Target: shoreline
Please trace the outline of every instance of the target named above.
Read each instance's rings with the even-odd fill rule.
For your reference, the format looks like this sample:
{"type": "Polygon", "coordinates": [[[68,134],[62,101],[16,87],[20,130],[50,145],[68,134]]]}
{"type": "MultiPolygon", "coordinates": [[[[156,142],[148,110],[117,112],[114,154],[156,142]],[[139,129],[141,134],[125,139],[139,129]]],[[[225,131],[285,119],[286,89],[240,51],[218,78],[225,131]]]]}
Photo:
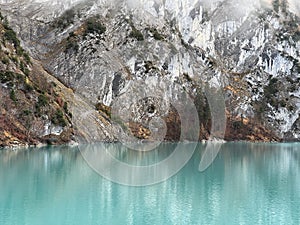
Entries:
{"type": "MultiPolygon", "coordinates": [[[[236,143],[267,144],[300,144],[300,140],[282,141],[263,141],[259,140],[255,141],[243,140],[233,140],[229,141],[223,140],[199,140],[198,142],[180,141],[162,141],[161,143],[169,144],[182,142],[189,143],[207,144],[210,143],[221,144],[236,143]]],[[[39,149],[47,147],[64,147],[62,146],[69,147],[77,147],[81,145],[77,142],[68,142],[70,143],[58,144],[54,144],[50,145],[45,143],[40,143],[36,145],[25,145],[5,146],[0,146],[0,151],[3,150],[8,150],[15,151],[25,149],[23,150],[30,149],[39,149]]],[[[98,142],[96,143],[109,144],[113,144],[122,143],[118,141],[104,141],[102,142],[98,142]]],[[[96,142],[94,143],[89,143],[91,144],[95,144],[96,142]]]]}

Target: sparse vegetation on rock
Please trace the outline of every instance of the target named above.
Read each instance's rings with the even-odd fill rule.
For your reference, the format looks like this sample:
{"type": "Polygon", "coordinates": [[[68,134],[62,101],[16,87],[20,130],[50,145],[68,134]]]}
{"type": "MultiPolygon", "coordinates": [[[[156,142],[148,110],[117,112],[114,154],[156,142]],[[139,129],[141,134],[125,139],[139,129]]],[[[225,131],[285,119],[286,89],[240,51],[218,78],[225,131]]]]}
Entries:
{"type": "Polygon", "coordinates": [[[54,104],[56,96],[52,86],[44,78],[33,64],[29,54],[22,48],[15,32],[10,27],[6,19],[0,15],[0,28],[2,28],[2,32],[0,35],[0,119],[0,146],[18,145],[33,144],[40,142],[46,142],[45,138],[41,136],[46,123],[50,118],[54,125],[65,127],[69,124],[65,118],[69,112],[64,112],[67,110],[67,106],[64,107],[64,111],[58,106],[54,104]],[[52,118],[52,112],[54,112],[52,118]]]}

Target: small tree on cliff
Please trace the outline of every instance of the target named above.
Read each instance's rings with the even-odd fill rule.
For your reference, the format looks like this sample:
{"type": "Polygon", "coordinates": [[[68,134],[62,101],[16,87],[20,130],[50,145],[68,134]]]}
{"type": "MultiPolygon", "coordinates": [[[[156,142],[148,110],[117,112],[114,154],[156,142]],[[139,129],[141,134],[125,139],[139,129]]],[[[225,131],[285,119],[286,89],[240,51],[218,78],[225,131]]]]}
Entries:
{"type": "Polygon", "coordinates": [[[273,0],[272,3],[272,4],[274,11],[278,13],[279,11],[280,1],[278,0],[273,0]]]}
{"type": "Polygon", "coordinates": [[[287,15],[288,9],[288,4],[287,0],[281,0],[281,10],[283,14],[287,15]]]}
{"type": "Polygon", "coordinates": [[[274,11],[278,13],[281,12],[286,15],[288,11],[288,4],[287,0],[273,0],[272,3],[272,4],[274,11]]]}

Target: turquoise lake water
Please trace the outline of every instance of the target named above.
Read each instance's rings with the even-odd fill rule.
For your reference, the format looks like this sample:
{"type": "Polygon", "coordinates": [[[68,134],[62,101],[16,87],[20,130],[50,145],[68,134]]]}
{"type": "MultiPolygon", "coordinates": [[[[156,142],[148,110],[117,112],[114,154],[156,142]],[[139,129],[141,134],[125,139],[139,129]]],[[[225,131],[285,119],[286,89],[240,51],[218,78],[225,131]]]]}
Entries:
{"type": "MultiPolygon", "coordinates": [[[[226,143],[222,148],[212,165],[203,172],[199,172],[199,163],[204,150],[204,145],[199,144],[193,156],[182,170],[165,182],[145,187],[132,187],[116,184],[102,177],[88,166],[77,147],[51,147],[18,151],[0,150],[0,225],[95,225],[99,224],[120,225],[131,224],[148,225],[176,224],[180,225],[205,224],[269,224],[275,225],[279,224],[300,225],[300,144],[270,144],[226,143]]],[[[173,144],[164,144],[160,151],[155,153],[145,153],[142,157],[133,153],[123,153],[125,162],[150,161],[160,160],[167,157],[172,151],[173,144]],[[142,159],[144,156],[149,159],[142,159]]]]}

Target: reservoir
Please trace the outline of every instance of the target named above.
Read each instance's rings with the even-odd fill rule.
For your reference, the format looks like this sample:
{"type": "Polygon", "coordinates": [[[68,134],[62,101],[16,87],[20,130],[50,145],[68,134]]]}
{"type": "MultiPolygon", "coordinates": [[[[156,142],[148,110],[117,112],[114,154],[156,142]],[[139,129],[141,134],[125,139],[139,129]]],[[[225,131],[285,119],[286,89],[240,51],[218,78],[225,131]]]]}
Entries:
{"type": "MultiPolygon", "coordinates": [[[[54,225],[58,224],[67,225],[141,224],[145,225],[176,224],[180,225],[219,224],[300,224],[300,144],[294,143],[275,144],[271,143],[225,143],[212,163],[206,170],[199,172],[199,165],[206,146],[199,143],[192,155],[179,171],[166,180],[155,184],[144,186],[133,186],[121,184],[112,181],[98,172],[87,162],[80,149],[90,150],[88,145],[83,148],[66,146],[23,149],[15,151],[7,150],[0,150],[0,225],[54,225]]],[[[177,143],[163,143],[157,151],[139,152],[120,148],[120,144],[99,144],[99,151],[110,151],[112,156],[123,163],[138,166],[152,165],[168,158],[177,143]]],[[[130,176],[129,172],[124,170],[124,176],[130,176]]],[[[109,162],[105,167],[110,170],[109,162]]]]}

